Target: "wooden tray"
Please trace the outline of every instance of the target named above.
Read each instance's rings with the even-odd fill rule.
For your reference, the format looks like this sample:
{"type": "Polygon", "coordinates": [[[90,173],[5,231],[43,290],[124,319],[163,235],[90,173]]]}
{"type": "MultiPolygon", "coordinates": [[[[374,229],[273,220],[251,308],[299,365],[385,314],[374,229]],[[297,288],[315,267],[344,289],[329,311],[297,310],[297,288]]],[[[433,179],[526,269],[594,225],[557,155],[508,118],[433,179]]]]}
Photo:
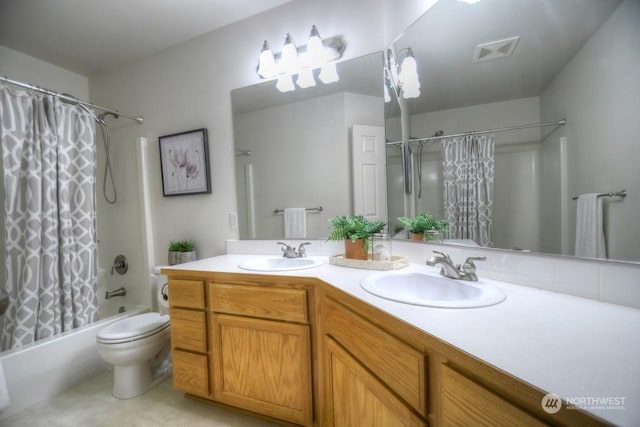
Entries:
{"type": "Polygon", "coordinates": [[[348,259],[344,257],[344,254],[329,257],[329,263],[333,265],[355,268],[375,270],[395,270],[403,268],[409,265],[409,261],[408,257],[398,256],[392,256],[390,261],[375,261],[371,260],[371,255],[369,255],[369,260],[362,260],[348,259]]]}

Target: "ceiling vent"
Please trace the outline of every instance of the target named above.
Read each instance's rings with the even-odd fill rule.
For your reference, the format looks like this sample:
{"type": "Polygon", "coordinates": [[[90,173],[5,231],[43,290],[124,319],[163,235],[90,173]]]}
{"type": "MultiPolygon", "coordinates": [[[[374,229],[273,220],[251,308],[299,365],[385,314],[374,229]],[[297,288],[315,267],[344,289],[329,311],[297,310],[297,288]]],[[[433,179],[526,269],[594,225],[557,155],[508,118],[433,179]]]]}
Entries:
{"type": "Polygon", "coordinates": [[[506,57],[512,55],[519,41],[519,36],[515,36],[510,38],[486,43],[478,45],[475,51],[473,62],[477,62],[496,59],[506,57]]]}

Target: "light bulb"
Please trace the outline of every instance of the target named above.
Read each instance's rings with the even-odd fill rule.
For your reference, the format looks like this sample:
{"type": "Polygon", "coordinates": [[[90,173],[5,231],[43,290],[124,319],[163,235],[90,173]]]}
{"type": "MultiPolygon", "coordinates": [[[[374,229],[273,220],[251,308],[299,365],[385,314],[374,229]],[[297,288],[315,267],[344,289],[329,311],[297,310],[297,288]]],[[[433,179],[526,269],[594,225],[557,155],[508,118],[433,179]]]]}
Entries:
{"type": "Polygon", "coordinates": [[[292,76],[289,74],[281,74],[278,79],[277,82],[276,87],[279,91],[284,93],[288,92],[296,90],[295,89],[295,87],[293,83],[292,76]]]}
{"type": "Polygon", "coordinates": [[[305,68],[300,71],[296,83],[301,88],[306,88],[315,86],[316,82],[314,78],[312,68],[305,68]]]}
{"type": "Polygon", "coordinates": [[[416,98],[420,96],[420,86],[419,82],[410,82],[402,85],[402,95],[404,99],[407,99],[416,98]]]}
{"type": "Polygon", "coordinates": [[[265,39],[260,55],[259,59],[259,63],[257,72],[260,77],[268,79],[274,77],[277,73],[276,65],[274,57],[272,52],[267,41],[265,39]]]}
{"type": "Polygon", "coordinates": [[[286,40],[281,53],[281,70],[286,73],[292,74],[296,74],[298,72],[299,66],[297,51],[296,47],[290,34],[287,34],[286,40]]]}
{"type": "Polygon", "coordinates": [[[325,84],[333,83],[339,81],[339,75],[338,75],[335,62],[328,62],[323,66],[319,75],[320,80],[325,84]]]}
{"type": "Polygon", "coordinates": [[[400,72],[398,76],[399,80],[402,84],[411,84],[415,81],[419,86],[419,80],[417,70],[417,64],[411,49],[409,47],[407,55],[401,63],[400,72]]]}
{"type": "Polygon", "coordinates": [[[313,69],[319,68],[323,65],[326,60],[326,51],[324,47],[317,28],[313,25],[307,45],[306,57],[308,65],[313,69]]]}

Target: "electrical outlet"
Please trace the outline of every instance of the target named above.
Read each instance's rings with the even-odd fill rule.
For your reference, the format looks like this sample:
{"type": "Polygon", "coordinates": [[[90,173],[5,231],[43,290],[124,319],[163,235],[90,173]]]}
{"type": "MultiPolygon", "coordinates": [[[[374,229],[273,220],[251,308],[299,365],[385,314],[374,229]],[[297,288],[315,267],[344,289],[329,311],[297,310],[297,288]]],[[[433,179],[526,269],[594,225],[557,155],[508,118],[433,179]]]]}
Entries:
{"type": "Polygon", "coordinates": [[[229,215],[229,224],[231,229],[237,229],[238,227],[238,216],[237,212],[230,212],[229,215]]]}

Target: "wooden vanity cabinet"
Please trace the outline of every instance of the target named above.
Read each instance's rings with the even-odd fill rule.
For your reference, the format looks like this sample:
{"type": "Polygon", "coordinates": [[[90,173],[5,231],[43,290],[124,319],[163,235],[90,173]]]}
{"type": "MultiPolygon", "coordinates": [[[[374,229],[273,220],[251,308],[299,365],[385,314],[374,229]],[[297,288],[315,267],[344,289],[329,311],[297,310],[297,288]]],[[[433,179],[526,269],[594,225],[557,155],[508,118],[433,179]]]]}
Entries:
{"type": "Polygon", "coordinates": [[[244,409],[273,418],[307,426],[313,425],[313,405],[311,332],[307,286],[297,284],[295,280],[275,279],[264,276],[255,277],[203,274],[201,278],[190,278],[191,271],[176,277],[169,275],[169,286],[174,387],[192,395],[244,409]]]}
{"type": "Polygon", "coordinates": [[[275,418],[309,426],[313,424],[312,398],[310,325],[308,320],[307,290],[219,283],[209,283],[209,306],[211,311],[212,377],[214,400],[260,413],[275,418]]]}
{"type": "Polygon", "coordinates": [[[169,285],[174,387],[194,396],[244,409],[286,422],[308,426],[431,426],[601,426],[608,424],[582,411],[564,408],[556,414],[547,414],[542,410],[541,401],[546,392],[535,388],[376,308],[319,280],[261,275],[182,271],[169,276],[169,285]]]}
{"type": "Polygon", "coordinates": [[[442,410],[441,425],[446,426],[529,426],[536,427],[548,425],[524,411],[447,365],[443,364],[441,368],[441,398],[442,410]]]}
{"type": "Polygon", "coordinates": [[[371,425],[400,426],[426,426],[427,396],[426,355],[329,297],[322,299],[323,368],[324,405],[323,425],[344,426],[371,425]]]}

